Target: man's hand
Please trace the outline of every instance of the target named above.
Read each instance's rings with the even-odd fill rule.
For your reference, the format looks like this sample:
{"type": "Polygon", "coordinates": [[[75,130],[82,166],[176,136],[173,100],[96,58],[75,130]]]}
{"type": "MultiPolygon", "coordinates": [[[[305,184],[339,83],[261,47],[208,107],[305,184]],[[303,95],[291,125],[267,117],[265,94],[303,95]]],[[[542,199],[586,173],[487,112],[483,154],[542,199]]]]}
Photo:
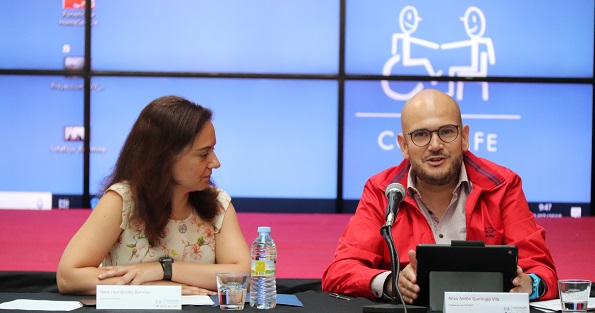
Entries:
{"type": "MultiPolygon", "coordinates": [[[[416,259],[416,252],[413,250],[409,250],[408,254],[410,262],[400,273],[397,285],[400,291],[404,301],[407,303],[412,304],[415,299],[417,299],[420,289],[416,282],[417,282],[416,275],[417,260],[416,259]]],[[[391,292],[392,295],[392,285],[391,288],[386,290],[391,292]]]]}
{"type": "Polygon", "coordinates": [[[510,290],[510,292],[524,292],[530,294],[532,293],[532,278],[526,274],[525,275],[521,267],[517,266],[517,276],[512,282],[515,287],[510,290]]]}

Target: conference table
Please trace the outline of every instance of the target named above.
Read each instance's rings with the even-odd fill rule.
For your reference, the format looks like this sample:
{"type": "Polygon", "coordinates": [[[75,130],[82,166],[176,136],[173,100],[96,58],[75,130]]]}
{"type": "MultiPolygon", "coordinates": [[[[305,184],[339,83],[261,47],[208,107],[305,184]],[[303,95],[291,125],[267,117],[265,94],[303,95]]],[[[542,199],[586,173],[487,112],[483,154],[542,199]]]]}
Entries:
{"type": "MultiPolygon", "coordinates": [[[[279,279],[277,283],[277,290],[279,294],[294,294],[304,306],[293,306],[279,305],[270,312],[281,313],[297,313],[304,312],[319,313],[340,312],[351,313],[349,312],[359,313],[363,311],[364,306],[372,306],[382,304],[378,302],[374,302],[365,298],[358,298],[346,297],[350,300],[339,299],[332,296],[328,293],[321,290],[320,280],[314,279],[279,279]]],[[[94,296],[63,295],[58,292],[55,283],[55,273],[44,273],[36,272],[26,273],[0,272],[0,303],[19,299],[34,300],[77,301],[84,299],[95,299],[94,296]]],[[[186,305],[182,307],[182,311],[205,312],[219,312],[223,311],[217,306],[200,306],[186,305]]],[[[85,306],[71,311],[77,313],[98,311],[94,306],[85,306]]],[[[248,312],[259,312],[268,311],[251,308],[247,303],[243,311],[248,312]]],[[[98,310],[102,312],[130,312],[135,310],[98,310]]],[[[172,312],[172,310],[142,310],[142,312],[172,312]]],[[[543,312],[531,307],[531,313],[543,312]]],[[[30,311],[19,312],[47,312],[49,311],[30,311]]],[[[0,310],[0,313],[8,311],[0,310]]]]}
{"type": "MultiPolygon", "coordinates": [[[[322,313],[334,312],[349,313],[361,313],[364,306],[367,306],[379,304],[364,298],[350,298],[350,300],[344,300],[330,297],[328,293],[319,291],[307,291],[294,294],[302,302],[303,307],[279,305],[275,308],[271,310],[261,310],[253,308],[246,304],[243,312],[264,312],[268,311],[278,313],[297,313],[301,312],[322,313]]],[[[0,293],[0,303],[18,299],[39,300],[76,301],[82,299],[94,299],[94,297],[87,296],[85,297],[69,295],[62,295],[58,293],[49,293],[45,292],[39,293],[5,293],[0,293]]],[[[204,312],[223,312],[218,306],[200,306],[184,305],[181,311],[204,312]]],[[[98,310],[93,306],[85,306],[71,311],[76,313],[93,312],[98,310]]],[[[107,309],[98,311],[102,312],[130,312],[136,310],[117,310],[107,309]]],[[[172,310],[138,310],[142,312],[172,312],[172,310]]],[[[530,312],[535,313],[542,312],[531,307],[530,312]]],[[[23,312],[49,312],[47,311],[36,311],[20,311],[23,312]]]]}
{"type": "MultiPolygon", "coordinates": [[[[306,291],[295,294],[302,303],[304,307],[298,307],[281,305],[277,305],[271,312],[281,313],[314,312],[362,312],[363,306],[373,304],[372,301],[362,298],[354,298],[350,300],[343,300],[331,297],[326,293],[318,291],[306,291]]],[[[18,299],[42,300],[77,301],[81,299],[95,299],[91,296],[82,296],[62,295],[58,293],[0,293],[0,303],[18,299]]],[[[221,312],[222,310],[217,306],[201,306],[183,305],[181,311],[206,312],[221,312]]],[[[86,306],[70,311],[77,313],[90,312],[97,311],[94,306],[86,306]]],[[[243,311],[248,312],[263,312],[264,310],[255,309],[246,304],[243,311]]],[[[130,312],[135,310],[98,310],[101,312],[130,312]]],[[[172,310],[142,310],[142,312],[172,312],[172,310]]],[[[46,311],[22,311],[25,312],[48,312],[46,311]]]]}
{"type": "MultiPolygon", "coordinates": [[[[279,305],[270,312],[282,313],[313,312],[362,312],[362,308],[367,305],[374,305],[374,302],[364,298],[352,298],[345,300],[330,297],[328,293],[321,291],[321,281],[317,279],[277,279],[277,293],[282,294],[294,294],[303,305],[302,307],[294,306],[279,305]]],[[[34,300],[77,301],[84,299],[96,299],[93,296],[62,295],[58,291],[55,279],[55,273],[47,272],[0,272],[0,303],[19,299],[34,300]]],[[[206,312],[223,312],[218,306],[200,306],[184,305],[181,311],[206,312]]],[[[70,311],[77,313],[98,311],[94,306],[86,306],[70,311]]],[[[251,308],[247,303],[243,312],[261,312],[266,311],[251,308]]],[[[98,310],[102,312],[130,312],[135,310],[98,310]]],[[[172,310],[142,310],[142,312],[172,312],[172,310]]],[[[48,312],[46,311],[20,311],[24,312],[48,312]]]]}

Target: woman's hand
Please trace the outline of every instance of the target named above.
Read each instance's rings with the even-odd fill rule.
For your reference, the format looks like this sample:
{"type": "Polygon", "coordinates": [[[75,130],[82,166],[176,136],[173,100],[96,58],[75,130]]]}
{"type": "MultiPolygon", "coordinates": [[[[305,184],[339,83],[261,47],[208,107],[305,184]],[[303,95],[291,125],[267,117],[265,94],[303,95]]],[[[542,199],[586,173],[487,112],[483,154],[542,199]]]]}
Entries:
{"type": "Polygon", "coordinates": [[[162,280],[163,276],[162,268],[160,264],[156,262],[149,263],[144,263],[122,266],[108,266],[100,268],[106,271],[97,276],[101,280],[116,277],[120,277],[120,280],[116,283],[119,285],[147,285],[170,286],[181,286],[182,295],[204,295],[209,296],[218,294],[216,293],[218,292],[207,289],[175,282],[171,281],[162,280]]]}
{"type": "Polygon", "coordinates": [[[103,280],[107,278],[120,277],[120,279],[115,283],[118,285],[140,285],[149,282],[163,280],[163,271],[161,265],[157,262],[151,262],[149,263],[143,263],[121,266],[111,266],[101,267],[106,271],[98,275],[98,279],[103,280]]]}

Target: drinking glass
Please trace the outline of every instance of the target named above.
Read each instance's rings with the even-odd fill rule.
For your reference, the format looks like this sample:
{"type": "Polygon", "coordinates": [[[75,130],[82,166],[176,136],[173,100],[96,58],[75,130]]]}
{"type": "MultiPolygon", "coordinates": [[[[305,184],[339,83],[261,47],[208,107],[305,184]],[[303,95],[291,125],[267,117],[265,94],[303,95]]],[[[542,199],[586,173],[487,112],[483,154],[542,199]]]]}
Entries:
{"type": "Polygon", "coordinates": [[[562,310],[564,312],[586,312],[590,293],[591,281],[587,280],[573,279],[567,279],[563,280],[559,280],[558,284],[562,310]]]}
{"type": "Polygon", "coordinates": [[[216,273],[219,303],[222,310],[243,310],[246,297],[248,280],[248,274],[240,273],[216,273]]]}

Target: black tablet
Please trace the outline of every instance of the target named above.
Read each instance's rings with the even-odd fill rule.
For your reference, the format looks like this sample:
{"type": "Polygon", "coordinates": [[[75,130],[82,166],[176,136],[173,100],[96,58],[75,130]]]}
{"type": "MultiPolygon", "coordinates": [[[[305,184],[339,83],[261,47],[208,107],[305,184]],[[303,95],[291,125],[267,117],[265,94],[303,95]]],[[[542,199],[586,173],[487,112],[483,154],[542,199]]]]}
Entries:
{"type": "Polygon", "coordinates": [[[415,304],[428,307],[430,311],[443,311],[444,295],[445,291],[458,292],[507,292],[514,287],[512,281],[516,276],[518,253],[517,246],[501,245],[485,245],[480,241],[453,241],[452,245],[438,244],[419,244],[416,249],[417,267],[417,283],[421,289],[415,304]]]}

